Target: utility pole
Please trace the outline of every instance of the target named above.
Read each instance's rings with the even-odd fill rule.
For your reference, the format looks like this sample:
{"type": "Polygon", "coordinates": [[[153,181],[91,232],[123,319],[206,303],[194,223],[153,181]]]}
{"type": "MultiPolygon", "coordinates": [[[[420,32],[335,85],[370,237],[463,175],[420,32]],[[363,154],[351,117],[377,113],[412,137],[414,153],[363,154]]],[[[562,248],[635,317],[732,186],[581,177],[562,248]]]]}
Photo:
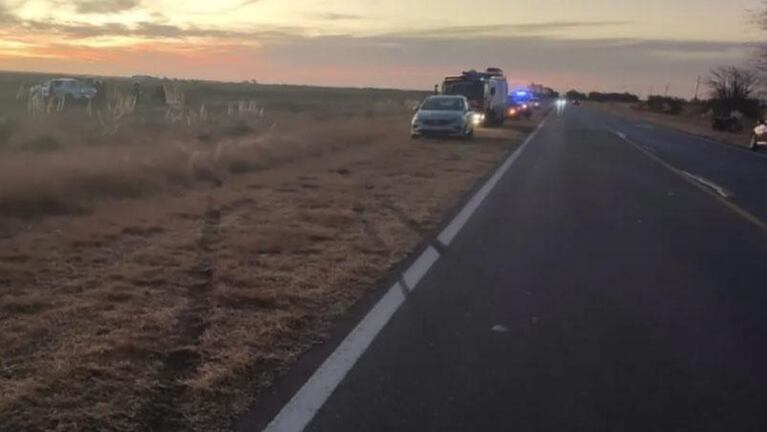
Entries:
{"type": "Polygon", "coordinates": [[[665,97],[669,96],[668,95],[669,89],[670,87],[670,83],[667,83],[665,87],[664,96],[665,97]]]}
{"type": "Polygon", "coordinates": [[[700,85],[701,81],[701,77],[700,74],[697,78],[694,95],[693,102],[698,102],[698,98],[700,85]]]}

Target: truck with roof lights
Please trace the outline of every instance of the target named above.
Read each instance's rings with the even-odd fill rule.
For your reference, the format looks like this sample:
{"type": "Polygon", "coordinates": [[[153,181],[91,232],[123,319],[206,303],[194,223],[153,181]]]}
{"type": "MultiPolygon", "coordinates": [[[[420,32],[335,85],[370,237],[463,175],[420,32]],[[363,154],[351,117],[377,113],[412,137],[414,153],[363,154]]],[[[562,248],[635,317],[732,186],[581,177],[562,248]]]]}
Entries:
{"type": "Polygon", "coordinates": [[[484,72],[478,72],[474,70],[467,71],[457,76],[445,77],[442,86],[442,95],[459,95],[464,96],[469,100],[472,110],[484,117],[485,126],[501,126],[506,118],[507,106],[508,83],[502,69],[490,67],[484,72]]]}

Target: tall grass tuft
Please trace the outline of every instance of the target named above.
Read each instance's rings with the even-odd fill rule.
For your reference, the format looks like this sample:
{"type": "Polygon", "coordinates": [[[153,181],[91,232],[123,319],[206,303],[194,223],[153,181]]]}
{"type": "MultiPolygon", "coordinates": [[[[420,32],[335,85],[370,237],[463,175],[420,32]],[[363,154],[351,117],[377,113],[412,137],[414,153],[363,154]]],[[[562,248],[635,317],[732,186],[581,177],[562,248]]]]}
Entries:
{"type": "Polygon", "coordinates": [[[163,88],[165,96],[165,102],[167,107],[166,114],[166,121],[172,124],[180,123],[184,121],[188,124],[192,124],[185,107],[186,105],[186,96],[184,92],[177,83],[170,84],[168,83],[163,83],[163,88]]]}
{"type": "Polygon", "coordinates": [[[19,87],[15,98],[18,102],[24,99],[29,93],[29,91],[24,83],[21,83],[19,87]]]}
{"type": "Polygon", "coordinates": [[[109,96],[106,101],[105,108],[97,111],[97,116],[101,130],[103,135],[113,135],[117,133],[121,125],[122,120],[127,116],[134,113],[137,101],[135,96],[125,95],[116,88],[109,96]]]}
{"type": "Polygon", "coordinates": [[[38,92],[36,93],[32,93],[27,101],[27,111],[30,116],[37,117],[44,116],[47,112],[47,106],[45,98],[38,92]]]}

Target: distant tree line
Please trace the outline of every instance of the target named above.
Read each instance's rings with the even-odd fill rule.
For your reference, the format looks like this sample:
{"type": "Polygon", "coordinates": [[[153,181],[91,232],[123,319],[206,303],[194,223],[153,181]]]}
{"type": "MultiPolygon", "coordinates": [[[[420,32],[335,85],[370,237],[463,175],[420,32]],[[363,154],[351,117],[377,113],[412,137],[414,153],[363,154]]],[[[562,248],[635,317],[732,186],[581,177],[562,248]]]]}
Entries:
{"type": "Polygon", "coordinates": [[[577,100],[582,101],[587,99],[587,95],[586,94],[573,89],[574,90],[569,90],[566,94],[567,99],[570,100],[577,100]]]}
{"type": "Polygon", "coordinates": [[[566,93],[566,97],[570,100],[578,100],[582,101],[587,100],[597,102],[621,102],[632,103],[639,102],[640,99],[637,95],[626,92],[622,93],[610,92],[605,93],[593,91],[587,94],[573,89],[566,93]]]}
{"type": "Polygon", "coordinates": [[[634,103],[640,100],[637,95],[626,92],[622,93],[616,93],[612,92],[610,93],[590,92],[588,96],[588,100],[598,102],[619,102],[634,103]]]}

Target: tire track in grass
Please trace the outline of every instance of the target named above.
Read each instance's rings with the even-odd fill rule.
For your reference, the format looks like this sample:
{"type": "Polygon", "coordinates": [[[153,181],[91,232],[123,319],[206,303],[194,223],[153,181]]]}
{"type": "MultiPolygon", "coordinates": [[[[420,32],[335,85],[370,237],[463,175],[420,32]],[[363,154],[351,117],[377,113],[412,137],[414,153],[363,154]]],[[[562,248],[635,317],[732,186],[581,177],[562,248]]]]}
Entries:
{"type": "Polygon", "coordinates": [[[201,338],[209,325],[208,320],[211,307],[210,296],[214,288],[215,274],[214,246],[217,240],[221,217],[221,210],[212,204],[205,212],[196,246],[198,255],[197,262],[189,272],[194,281],[189,285],[187,293],[188,305],[181,313],[171,334],[175,335],[175,340],[169,345],[175,348],[163,355],[158,381],[150,396],[140,412],[139,420],[150,430],[156,431],[169,430],[185,430],[189,428],[181,407],[186,390],[183,380],[191,376],[202,363],[202,357],[198,349],[201,338]]]}

